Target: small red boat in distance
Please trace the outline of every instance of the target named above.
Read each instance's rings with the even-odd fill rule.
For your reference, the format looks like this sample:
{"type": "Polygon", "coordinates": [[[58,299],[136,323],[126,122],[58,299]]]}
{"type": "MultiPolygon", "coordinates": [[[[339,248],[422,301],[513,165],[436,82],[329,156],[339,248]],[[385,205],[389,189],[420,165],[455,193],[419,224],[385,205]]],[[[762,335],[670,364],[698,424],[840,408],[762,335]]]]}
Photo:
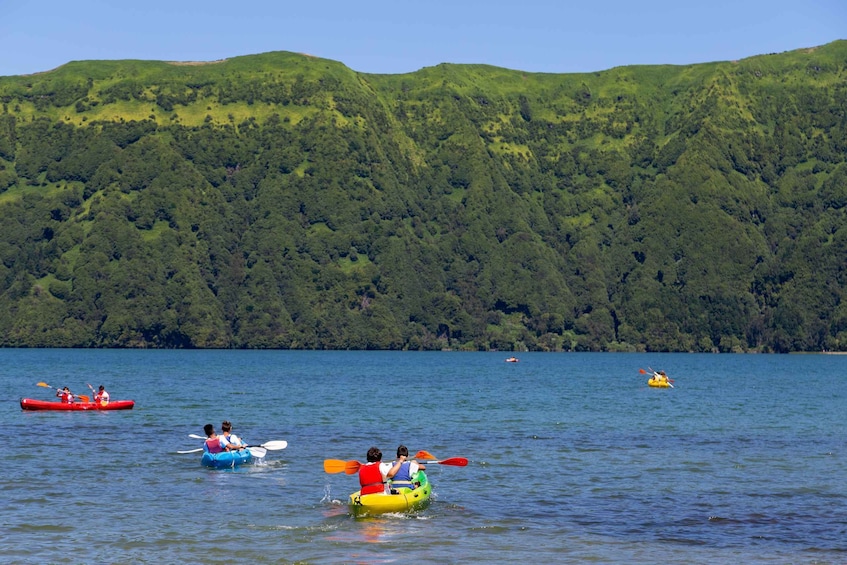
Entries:
{"type": "Polygon", "coordinates": [[[56,401],[48,401],[26,398],[21,398],[20,403],[22,410],[39,411],[103,411],[132,409],[134,406],[134,400],[112,400],[105,403],[95,402],[79,402],[67,403],[56,401]]]}

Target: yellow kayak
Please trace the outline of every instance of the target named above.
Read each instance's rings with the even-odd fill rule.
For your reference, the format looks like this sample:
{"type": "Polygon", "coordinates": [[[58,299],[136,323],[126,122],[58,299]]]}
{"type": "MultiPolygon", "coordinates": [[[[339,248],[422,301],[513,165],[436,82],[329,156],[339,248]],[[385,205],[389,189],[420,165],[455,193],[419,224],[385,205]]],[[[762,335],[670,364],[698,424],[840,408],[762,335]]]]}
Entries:
{"type": "Polygon", "coordinates": [[[404,488],[396,489],[396,494],[377,493],[362,495],[357,491],[350,495],[349,503],[352,511],[356,516],[371,515],[392,512],[405,512],[423,508],[429,504],[431,493],[431,487],[424,472],[419,470],[412,478],[412,483],[421,483],[414,489],[404,488]]]}
{"type": "Polygon", "coordinates": [[[648,386],[652,387],[667,388],[673,386],[666,380],[658,379],[654,378],[650,378],[647,382],[648,386]]]}

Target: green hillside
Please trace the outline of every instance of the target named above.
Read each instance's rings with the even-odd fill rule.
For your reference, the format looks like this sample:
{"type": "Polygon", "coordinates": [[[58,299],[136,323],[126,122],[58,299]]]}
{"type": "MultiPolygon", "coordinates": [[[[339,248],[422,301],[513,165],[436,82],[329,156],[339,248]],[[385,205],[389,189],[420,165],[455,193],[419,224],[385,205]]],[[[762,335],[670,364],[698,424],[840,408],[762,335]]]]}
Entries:
{"type": "Polygon", "coordinates": [[[589,74],[537,74],[479,65],[444,64],[403,75],[362,75],[337,62],[282,51],[197,64],[144,61],[75,61],[47,73],[0,78],[0,346],[94,347],[698,351],[847,351],[847,215],[847,40],[819,47],[706,65],[622,67],[589,74]]]}

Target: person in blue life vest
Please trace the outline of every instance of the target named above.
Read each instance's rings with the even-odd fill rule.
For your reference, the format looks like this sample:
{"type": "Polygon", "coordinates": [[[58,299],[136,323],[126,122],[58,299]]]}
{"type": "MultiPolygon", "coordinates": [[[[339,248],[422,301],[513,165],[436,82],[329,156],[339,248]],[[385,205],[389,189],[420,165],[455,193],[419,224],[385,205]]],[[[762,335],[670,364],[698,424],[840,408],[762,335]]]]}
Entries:
{"type": "Polygon", "coordinates": [[[217,435],[212,424],[206,424],[204,427],[204,431],[207,437],[203,445],[204,451],[214,454],[223,452],[224,451],[230,451],[245,448],[242,446],[234,445],[222,437],[217,435]]]}
{"type": "Polygon", "coordinates": [[[391,481],[390,486],[393,491],[399,488],[406,488],[413,489],[420,485],[412,482],[412,476],[419,470],[424,470],[426,467],[413,459],[408,461],[409,452],[406,446],[400,445],[397,449],[397,460],[393,464],[387,475],[391,481]]]}
{"type": "Polygon", "coordinates": [[[376,447],[371,447],[368,451],[366,456],[367,462],[359,467],[360,495],[379,493],[388,493],[387,482],[388,484],[388,474],[393,468],[391,463],[382,463],[382,452],[376,447]]]}

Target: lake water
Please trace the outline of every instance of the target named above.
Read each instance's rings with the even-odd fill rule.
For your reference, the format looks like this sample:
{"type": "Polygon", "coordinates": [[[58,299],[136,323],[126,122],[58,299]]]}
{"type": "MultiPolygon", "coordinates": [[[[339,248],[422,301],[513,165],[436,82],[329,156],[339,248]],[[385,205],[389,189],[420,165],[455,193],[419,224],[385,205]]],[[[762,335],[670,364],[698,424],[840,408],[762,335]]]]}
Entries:
{"type": "Polygon", "coordinates": [[[504,363],[507,353],[405,352],[0,350],[0,415],[7,445],[0,483],[0,561],[7,563],[372,563],[426,562],[687,563],[847,563],[847,355],[765,355],[524,353],[518,363],[504,363]],[[389,460],[400,443],[438,457],[468,457],[468,467],[429,465],[434,502],[422,513],[355,520],[344,505],[350,492],[358,489],[356,476],[323,473],[324,458],[364,461],[368,447],[378,445],[389,460]],[[253,444],[286,439],[288,449],[269,452],[263,464],[222,471],[201,468],[198,454],[176,454],[202,445],[187,436],[226,419],[233,421],[234,431],[253,444]],[[86,383],[105,385],[114,399],[135,399],[133,411],[62,413],[22,412],[20,397],[52,399],[52,390],[35,386],[38,381],[90,395],[86,383]],[[675,382],[674,389],[649,389],[640,368],[664,369],[675,382]]]}

